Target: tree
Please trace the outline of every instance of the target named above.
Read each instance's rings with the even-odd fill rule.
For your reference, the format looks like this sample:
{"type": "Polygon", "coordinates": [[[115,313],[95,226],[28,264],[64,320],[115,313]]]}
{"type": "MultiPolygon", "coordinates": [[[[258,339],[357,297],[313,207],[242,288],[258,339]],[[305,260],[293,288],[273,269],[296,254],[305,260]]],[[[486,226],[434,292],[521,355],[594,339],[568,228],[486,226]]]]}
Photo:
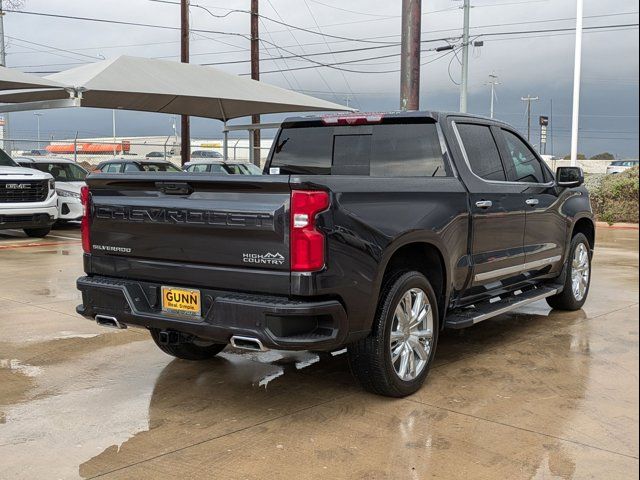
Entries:
{"type": "MultiPolygon", "coordinates": [[[[586,160],[586,156],[584,154],[580,153],[577,154],[577,159],[580,160],[586,160]]],[[[564,160],[569,160],[571,159],[571,155],[566,155],[564,158],[564,160]]]]}
{"type": "Polygon", "coordinates": [[[615,160],[615,156],[612,154],[608,152],[604,152],[598,154],[591,157],[592,160],[615,160]]]}

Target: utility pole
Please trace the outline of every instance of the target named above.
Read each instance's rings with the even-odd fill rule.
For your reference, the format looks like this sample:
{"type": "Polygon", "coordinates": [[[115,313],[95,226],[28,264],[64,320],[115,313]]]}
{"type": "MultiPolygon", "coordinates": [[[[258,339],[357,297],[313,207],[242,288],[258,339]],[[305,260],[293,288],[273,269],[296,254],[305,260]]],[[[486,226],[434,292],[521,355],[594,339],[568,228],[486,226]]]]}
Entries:
{"type": "Polygon", "coordinates": [[[528,119],[527,128],[527,139],[530,143],[531,139],[531,116],[532,112],[531,103],[533,101],[538,101],[540,97],[531,97],[531,95],[526,96],[528,97],[522,97],[521,99],[522,101],[527,102],[527,115],[528,119]]]}
{"type": "Polygon", "coordinates": [[[489,75],[490,79],[488,83],[490,85],[491,89],[490,115],[490,118],[494,119],[494,109],[495,91],[495,87],[501,83],[498,80],[498,76],[494,74],[490,74],[492,75],[489,75]]]}
{"type": "Polygon", "coordinates": [[[463,37],[462,73],[460,89],[460,111],[463,113],[467,113],[468,105],[468,80],[469,58],[469,34],[470,12],[471,5],[470,4],[470,0],[464,0],[463,9],[464,14],[463,37]]]}
{"type": "MultiPolygon", "coordinates": [[[[260,44],[259,33],[259,0],[251,0],[251,78],[256,81],[260,81],[260,65],[259,48],[260,44]]],[[[259,129],[254,129],[252,132],[252,143],[250,156],[256,166],[260,166],[261,148],[261,133],[259,129]]],[[[252,115],[252,124],[259,124],[261,120],[260,115],[252,115]]]]}
{"type": "MultiPolygon", "coordinates": [[[[181,63],[189,63],[189,0],[181,0],[181,63]]],[[[181,115],[181,159],[182,165],[186,164],[190,159],[190,118],[186,115],[181,115]]]]}
{"type": "Polygon", "coordinates": [[[419,110],[420,80],[421,34],[421,0],[402,0],[402,20],[401,43],[401,91],[400,108],[404,111],[410,110],[412,111],[419,110]]]}
{"type": "MultiPolygon", "coordinates": [[[[4,20],[3,2],[4,1],[0,0],[0,66],[6,67],[6,53],[5,42],[4,29],[3,18],[4,20]]],[[[10,128],[9,115],[8,113],[4,115],[4,124],[2,128],[3,135],[2,136],[2,146],[7,154],[11,155],[12,147],[11,143],[8,139],[10,138],[10,128]]]]}
{"type": "Polygon", "coordinates": [[[576,29],[575,52],[574,77],[573,102],[572,123],[571,146],[571,166],[577,166],[578,145],[579,123],[580,92],[581,76],[582,39],[583,29],[583,0],[577,0],[576,29]]]}

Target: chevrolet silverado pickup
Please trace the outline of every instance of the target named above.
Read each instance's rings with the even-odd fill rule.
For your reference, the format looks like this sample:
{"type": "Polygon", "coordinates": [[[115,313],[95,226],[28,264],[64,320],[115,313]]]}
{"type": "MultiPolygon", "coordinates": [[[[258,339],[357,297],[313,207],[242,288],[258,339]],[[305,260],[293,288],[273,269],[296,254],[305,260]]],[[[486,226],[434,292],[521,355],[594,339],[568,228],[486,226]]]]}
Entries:
{"type": "Polygon", "coordinates": [[[427,112],[292,117],[283,123],[272,146],[263,175],[250,177],[179,173],[98,174],[89,176],[82,194],[85,210],[82,228],[85,275],[76,282],[83,299],[76,311],[106,327],[145,327],[161,350],[178,358],[196,360],[210,359],[225,348],[334,351],[346,348],[352,372],[366,390],[396,398],[413,393],[423,384],[434,358],[441,329],[462,329],[543,298],[553,309],[580,310],[588,295],[595,235],[594,221],[580,168],[559,168],[555,175],[517,131],[503,122],[469,115],[427,112]]]}
{"type": "Polygon", "coordinates": [[[58,198],[55,187],[55,182],[52,175],[19,166],[7,153],[0,149],[0,230],[13,229],[22,229],[27,236],[39,238],[47,235],[58,216],[57,202],[58,198]]]}

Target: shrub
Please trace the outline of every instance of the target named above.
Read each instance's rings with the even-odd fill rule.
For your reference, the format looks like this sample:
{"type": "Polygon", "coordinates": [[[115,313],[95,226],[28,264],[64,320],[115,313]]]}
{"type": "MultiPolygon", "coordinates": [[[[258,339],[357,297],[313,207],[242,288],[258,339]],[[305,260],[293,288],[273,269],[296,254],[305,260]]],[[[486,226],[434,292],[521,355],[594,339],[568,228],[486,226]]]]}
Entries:
{"type": "Polygon", "coordinates": [[[604,152],[595,155],[590,158],[593,160],[615,160],[615,156],[612,154],[608,152],[604,152]]]}
{"type": "Polygon", "coordinates": [[[591,175],[586,178],[585,184],[590,192],[592,207],[597,219],[611,224],[618,222],[638,223],[639,211],[639,169],[636,167],[619,174],[613,175],[591,175]]]}

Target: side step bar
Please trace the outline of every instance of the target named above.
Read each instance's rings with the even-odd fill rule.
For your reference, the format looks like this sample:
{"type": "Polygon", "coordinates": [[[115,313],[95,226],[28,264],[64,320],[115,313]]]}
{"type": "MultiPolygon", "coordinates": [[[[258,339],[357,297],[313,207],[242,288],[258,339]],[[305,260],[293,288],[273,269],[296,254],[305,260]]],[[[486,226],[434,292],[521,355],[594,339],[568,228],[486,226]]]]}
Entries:
{"type": "Polygon", "coordinates": [[[539,287],[517,294],[512,294],[492,303],[486,302],[475,307],[465,308],[454,312],[445,319],[445,327],[452,329],[461,329],[469,327],[488,319],[508,312],[518,308],[543,299],[554,295],[561,292],[563,286],[557,285],[539,287]]]}

